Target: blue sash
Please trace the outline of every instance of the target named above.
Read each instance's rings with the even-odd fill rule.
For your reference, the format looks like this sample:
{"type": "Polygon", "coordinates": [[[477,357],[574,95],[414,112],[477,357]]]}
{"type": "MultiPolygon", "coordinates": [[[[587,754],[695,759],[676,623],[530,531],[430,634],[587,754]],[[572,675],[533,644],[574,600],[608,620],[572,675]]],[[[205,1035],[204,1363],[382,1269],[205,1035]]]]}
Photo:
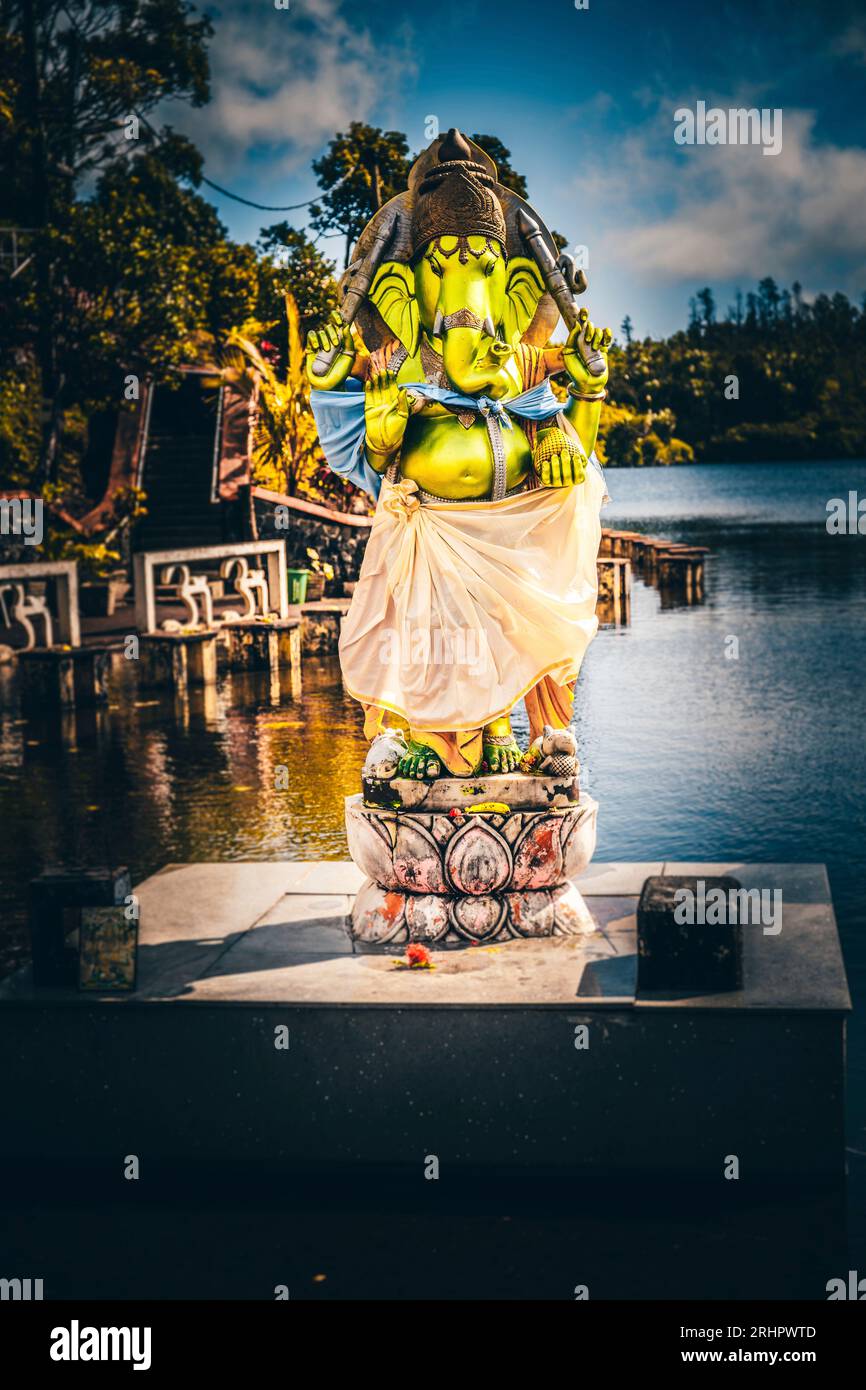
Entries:
{"type": "MultiPolygon", "coordinates": [[[[329,468],[377,500],[381,486],[381,476],[371,466],[365,457],[364,390],[360,382],[350,377],[345,391],[312,390],[310,400],[322,448],[329,468]]],[[[420,397],[439,402],[455,412],[472,411],[483,415],[489,428],[512,429],[511,414],[535,422],[551,419],[563,411],[564,405],[554,395],[548,378],[516,397],[498,401],[486,396],[471,397],[452,390],[421,382],[400,383],[400,388],[420,397]]],[[[590,459],[601,472],[600,465],[593,452],[590,459]]]]}

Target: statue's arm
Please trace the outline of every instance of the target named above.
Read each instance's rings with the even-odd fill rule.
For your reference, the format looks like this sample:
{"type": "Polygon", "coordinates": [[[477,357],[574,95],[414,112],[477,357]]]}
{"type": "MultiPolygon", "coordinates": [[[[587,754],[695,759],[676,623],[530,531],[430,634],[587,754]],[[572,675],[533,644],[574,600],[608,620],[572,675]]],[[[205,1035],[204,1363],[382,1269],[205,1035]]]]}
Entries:
{"type": "Polygon", "coordinates": [[[601,402],[587,402],[571,399],[564,412],[575,430],[587,454],[592,454],[596,445],[601,409],[601,402]]]}
{"type": "Polygon", "coordinates": [[[608,377],[608,352],[612,339],[611,330],[597,327],[590,322],[587,311],[581,308],[578,320],[566,343],[546,349],[544,353],[545,367],[549,376],[565,370],[569,379],[569,399],[564,412],[577,433],[588,455],[593,452],[596,443],[602,402],[605,396],[608,377]],[[599,361],[603,364],[602,372],[591,372],[588,363],[589,358],[597,368],[599,361]]]}
{"type": "Polygon", "coordinates": [[[351,374],[363,379],[366,373],[366,363],[370,360],[357,346],[350,327],[344,323],[338,311],[334,310],[324,325],[308,334],[305,346],[305,374],[310,385],[316,389],[327,391],[340,389],[351,374]],[[318,352],[333,352],[333,358],[326,372],[320,375],[315,372],[314,365],[318,352]]]}

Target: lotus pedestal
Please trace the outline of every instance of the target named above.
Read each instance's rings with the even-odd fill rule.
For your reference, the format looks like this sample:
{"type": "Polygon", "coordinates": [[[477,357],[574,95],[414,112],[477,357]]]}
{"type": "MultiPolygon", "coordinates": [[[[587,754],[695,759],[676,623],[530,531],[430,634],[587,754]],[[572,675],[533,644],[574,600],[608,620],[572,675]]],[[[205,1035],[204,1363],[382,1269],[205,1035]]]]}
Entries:
{"type": "Polygon", "coordinates": [[[507,938],[584,934],[596,928],[572,880],[586,869],[595,850],[597,805],[589,796],[564,791],[562,779],[517,774],[486,777],[480,780],[442,779],[426,784],[395,779],[388,788],[392,806],[366,804],[361,794],[346,799],[346,820],[349,849],[355,863],[367,877],[356,898],[351,916],[351,936],[361,947],[388,949],[415,941],[439,948],[487,944],[507,938]],[[471,810],[471,806],[494,802],[500,810],[471,810]]]}

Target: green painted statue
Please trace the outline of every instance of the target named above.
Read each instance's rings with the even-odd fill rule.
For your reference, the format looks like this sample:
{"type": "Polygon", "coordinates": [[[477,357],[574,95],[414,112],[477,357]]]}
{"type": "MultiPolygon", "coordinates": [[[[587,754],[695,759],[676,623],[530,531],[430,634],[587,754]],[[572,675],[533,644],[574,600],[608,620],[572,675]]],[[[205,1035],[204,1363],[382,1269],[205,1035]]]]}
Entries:
{"type": "Polygon", "coordinates": [[[511,731],[511,710],[523,698],[534,740],[544,728],[568,726],[581,658],[596,629],[596,563],[604,482],[593,455],[606,381],[610,330],[596,328],[573,299],[586,285],[528,203],[497,182],[493,160],[453,129],[429,146],[412,167],[407,190],[380,209],[363,233],[342,283],[342,309],[307,341],[307,369],[322,446],[331,466],[379,497],[374,523],[339,648],[346,687],[365,707],[367,736],[373,738],[398,716],[409,730],[398,774],[422,778],[515,771],[525,757],[511,731]],[[568,331],[564,345],[547,346],[561,313],[568,331]],[[568,388],[563,401],[550,388],[555,376],[568,388]]]}

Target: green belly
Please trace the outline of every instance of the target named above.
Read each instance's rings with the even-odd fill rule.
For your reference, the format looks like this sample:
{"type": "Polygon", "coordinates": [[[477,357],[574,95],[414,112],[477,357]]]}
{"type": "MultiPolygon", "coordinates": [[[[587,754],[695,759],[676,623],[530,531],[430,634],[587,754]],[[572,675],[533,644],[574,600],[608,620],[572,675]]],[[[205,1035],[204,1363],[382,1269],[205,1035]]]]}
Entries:
{"type": "MultiPolygon", "coordinates": [[[[492,449],[486,425],[480,417],[467,430],[453,414],[441,413],[441,407],[434,407],[436,414],[425,412],[412,416],[407,425],[400,460],[401,476],[414,480],[422,490],[444,497],[470,500],[490,497],[492,491],[494,470],[492,449]]],[[[525,480],[531,466],[531,451],[526,436],[512,416],[512,430],[502,429],[502,436],[506,461],[506,488],[511,489],[525,480]]]]}

